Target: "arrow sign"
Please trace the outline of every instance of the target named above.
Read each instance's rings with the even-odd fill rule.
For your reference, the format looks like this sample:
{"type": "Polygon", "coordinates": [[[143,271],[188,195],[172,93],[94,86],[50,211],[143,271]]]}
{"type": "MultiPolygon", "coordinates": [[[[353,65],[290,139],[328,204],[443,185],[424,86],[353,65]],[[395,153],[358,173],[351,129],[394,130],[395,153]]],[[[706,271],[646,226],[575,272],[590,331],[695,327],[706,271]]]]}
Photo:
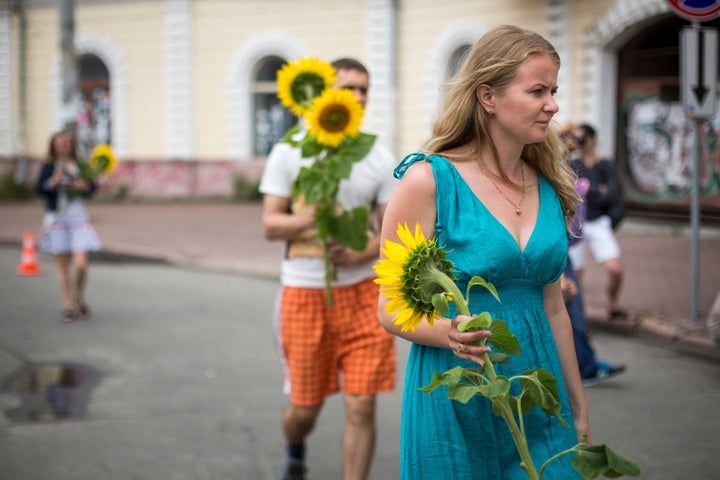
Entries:
{"type": "Polygon", "coordinates": [[[689,117],[711,119],[716,114],[717,94],[717,55],[718,35],[716,29],[708,28],[686,27],[681,31],[681,82],[682,102],[689,117]]]}

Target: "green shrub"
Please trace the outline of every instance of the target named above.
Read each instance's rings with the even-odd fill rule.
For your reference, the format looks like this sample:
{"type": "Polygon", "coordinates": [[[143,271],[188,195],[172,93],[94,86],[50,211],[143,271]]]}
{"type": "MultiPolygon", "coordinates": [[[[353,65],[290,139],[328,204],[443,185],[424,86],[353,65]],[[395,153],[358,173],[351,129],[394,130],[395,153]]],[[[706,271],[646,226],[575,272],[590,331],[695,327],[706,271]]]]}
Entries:
{"type": "Polygon", "coordinates": [[[0,200],[6,201],[9,200],[28,200],[33,198],[35,194],[34,188],[29,184],[25,182],[20,183],[16,183],[12,172],[8,172],[0,176],[0,200]]]}
{"type": "Polygon", "coordinates": [[[233,185],[233,200],[241,202],[247,202],[258,201],[262,199],[262,195],[259,190],[259,181],[254,181],[249,179],[243,174],[239,173],[234,176],[233,185]]]}

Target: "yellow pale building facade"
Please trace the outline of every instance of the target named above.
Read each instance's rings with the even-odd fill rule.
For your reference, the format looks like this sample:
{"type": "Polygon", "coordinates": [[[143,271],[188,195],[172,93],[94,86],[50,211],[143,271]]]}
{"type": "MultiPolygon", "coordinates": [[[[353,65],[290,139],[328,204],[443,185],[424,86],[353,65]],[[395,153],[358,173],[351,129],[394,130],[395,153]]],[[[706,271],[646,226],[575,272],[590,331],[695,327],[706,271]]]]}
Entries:
{"type": "MultiPolygon", "coordinates": [[[[657,211],[686,205],[689,187],[687,122],[681,116],[678,32],[690,23],[674,14],[665,0],[361,0],[74,0],[74,41],[79,91],[71,109],[64,103],[60,21],[62,0],[1,0],[0,11],[0,159],[4,172],[23,163],[30,172],[46,153],[48,136],[72,119],[84,144],[110,142],[123,163],[103,188],[111,191],[121,185],[135,197],[230,196],[233,176],[239,173],[257,179],[270,147],[294,120],[276,103],[274,75],[281,63],[308,55],[330,60],[345,56],[356,57],[369,67],[372,85],[363,130],[375,133],[399,158],[422,145],[441,99],[441,84],[451,76],[467,48],[488,29],[507,22],[540,32],[554,44],[562,59],[557,100],[561,110],[555,119],[589,123],[597,128],[601,153],[617,159],[628,195],[638,205],[657,211]]],[[[713,137],[718,121],[706,124],[708,142],[703,147],[703,203],[711,210],[718,210],[718,166],[713,137]]]]}

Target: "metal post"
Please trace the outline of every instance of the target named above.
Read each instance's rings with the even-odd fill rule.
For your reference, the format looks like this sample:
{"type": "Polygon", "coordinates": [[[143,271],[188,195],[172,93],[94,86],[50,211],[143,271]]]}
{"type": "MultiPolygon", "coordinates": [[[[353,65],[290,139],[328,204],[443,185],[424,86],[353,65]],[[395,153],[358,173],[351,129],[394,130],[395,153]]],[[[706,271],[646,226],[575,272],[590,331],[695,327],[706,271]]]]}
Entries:
{"type": "Polygon", "coordinates": [[[702,120],[696,118],[693,122],[695,138],[693,143],[692,154],[691,183],[691,253],[690,304],[690,321],[696,324],[698,317],[699,271],[699,237],[700,215],[700,158],[702,135],[702,120]]]}

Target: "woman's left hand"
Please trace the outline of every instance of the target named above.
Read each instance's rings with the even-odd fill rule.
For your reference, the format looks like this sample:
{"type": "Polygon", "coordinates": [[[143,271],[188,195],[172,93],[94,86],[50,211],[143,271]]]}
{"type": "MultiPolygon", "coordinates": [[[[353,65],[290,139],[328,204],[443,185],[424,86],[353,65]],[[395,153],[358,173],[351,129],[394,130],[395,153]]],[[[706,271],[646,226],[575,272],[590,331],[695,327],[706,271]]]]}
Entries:
{"type": "Polygon", "coordinates": [[[490,352],[489,346],[479,346],[478,343],[490,336],[490,331],[485,329],[471,330],[462,332],[458,330],[458,326],[462,323],[470,321],[474,317],[463,315],[458,315],[452,319],[450,328],[448,332],[448,345],[454,352],[457,357],[467,359],[479,364],[484,365],[481,355],[490,352]]]}

